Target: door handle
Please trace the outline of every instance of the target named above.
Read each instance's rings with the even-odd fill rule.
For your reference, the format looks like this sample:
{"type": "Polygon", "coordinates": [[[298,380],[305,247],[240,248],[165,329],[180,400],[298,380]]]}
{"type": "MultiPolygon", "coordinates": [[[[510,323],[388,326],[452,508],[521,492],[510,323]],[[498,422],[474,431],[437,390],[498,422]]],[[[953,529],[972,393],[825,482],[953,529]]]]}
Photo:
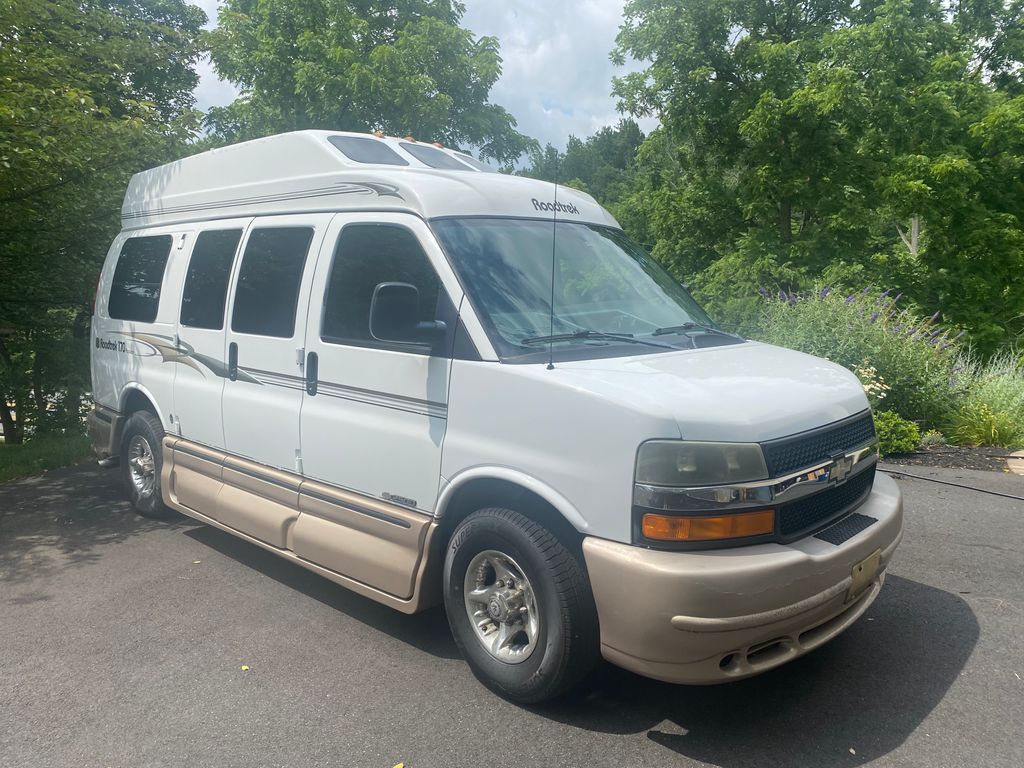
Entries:
{"type": "Polygon", "coordinates": [[[305,368],[306,385],[306,392],[312,396],[317,394],[318,382],[318,355],[314,352],[310,352],[307,356],[305,368]]]}
{"type": "Polygon", "coordinates": [[[237,343],[233,342],[229,343],[228,358],[228,378],[232,381],[236,381],[238,377],[238,348],[237,343]]]}

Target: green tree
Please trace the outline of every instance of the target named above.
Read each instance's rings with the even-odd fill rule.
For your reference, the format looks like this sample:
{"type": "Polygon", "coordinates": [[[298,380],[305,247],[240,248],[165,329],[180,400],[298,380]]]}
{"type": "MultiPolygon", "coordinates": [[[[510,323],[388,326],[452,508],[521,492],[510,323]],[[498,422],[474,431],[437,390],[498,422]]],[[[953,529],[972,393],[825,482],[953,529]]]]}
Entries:
{"type": "Polygon", "coordinates": [[[759,286],[797,290],[822,279],[848,284],[877,282],[905,292],[922,305],[941,308],[948,319],[971,328],[975,342],[988,349],[1022,328],[1024,313],[1024,201],[1019,184],[1021,120],[1022,2],[941,2],[935,0],[631,0],[612,56],[620,61],[630,54],[650,67],[614,81],[622,108],[634,115],[657,114],[663,126],[640,149],[633,199],[647,201],[646,228],[656,242],[655,255],[695,284],[719,313],[740,324],[751,320],[759,286]]]}
{"type": "Polygon", "coordinates": [[[180,0],[10,0],[0,7],[0,212],[0,416],[8,442],[19,442],[28,423],[38,430],[78,424],[80,397],[88,388],[86,316],[98,271],[110,241],[118,229],[120,203],[129,175],[178,154],[199,125],[192,95],[197,79],[193,66],[200,54],[199,33],[206,17],[201,10],[180,0]]]}
{"type": "Polygon", "coordinates": [[[382,130],[390,134],[477,147],[482,156],[511,163],[532,145],[529,139],[515,131],[515,121],[505,109],[488,101],[488,94],[502,71],[498,42],[493,36],[475,39],[471,32],[458,26],[465,7],[451,0],[227,0],[220,13],[219,26],[208,35],[215,70],[241,90],[241,97],[227,107],[210,110],[209,123],[226,140],[247,139],[284,131],[312,128],[359,131],[382,130]]]}
{"type": "Polygon", "coordinates": [[[584,140],[570,134],[565,153],[560,152],[552,145],[534,147],[529,154],[530,164],[521,172],[524,176],[558,182],[586,191],[601,203],[611,208],[630,190],[633,160],[645,137],[635,121],[627,118],[619,121],[617,125],[604,127],[584,140]]]}

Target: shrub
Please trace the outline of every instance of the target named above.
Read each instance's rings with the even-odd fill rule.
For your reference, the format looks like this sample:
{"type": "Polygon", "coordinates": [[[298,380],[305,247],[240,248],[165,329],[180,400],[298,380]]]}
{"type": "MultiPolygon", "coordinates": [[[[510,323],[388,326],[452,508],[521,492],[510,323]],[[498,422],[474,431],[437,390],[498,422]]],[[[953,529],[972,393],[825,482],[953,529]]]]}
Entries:
{"type": "Polygon", "coordinates": [[[879,443],[879,451],[882,456],[913,452],[921,442],[921,436],[919,429],[915,423],[908,420],[891,411],[874,412],[874,421],[879,443]]]}
{"type": "Polygon", "coordinates": [[[940,431],[932,429],[927,431],[922,435],[920,444],[923,446],[928,447],[947,445],[946,437],[940,431]]]}
{"type": "Polygon", "coordinates": [[[861,365],[854,367],[854,372],[858,377],[862,385],[870,404],[873,409],[878,409],[885,398],[888,394],[891,388],[885,382],[884,378],[879,375],[874,367],[865,362],[861,365]]]}
{"type": "Polygon", "coordinates": [[[938,312],[929,319],[897,306],[898,299],[867,290],[847,296],[824,288],[815,292],[796,295],[780,292],[777,297],[762,291],[765,298],[760,331],[754,335],[762,341],[788,347],[830,359],[858,373],[873,404],[878,406],[884,396],[885,409],[914,418],[928,428],[944,427],[952,421],[959,407],[959,399],[967,381],[958,369],[963,367],[956,336],[936,324],[938,312]]]}
{"type": "Polygon", "coordinates": [[[984,363],[964,357],[961,362],[962,371],[961,375],[966,383],[960,406],[951,419],[951,432],[956,442],[966,445],[995,445],[1009,447],[1024,445],[1024,365],[1019,364],[1015,350],[1005,350],[984,363]]]}
{"type": "Polygon", "coordinates": [[[989,405],[983,402],[969,402],[963,406],[957,415],[954,433],[956,444],[975,447],[980,445],[1013,446],[1019,442],[1019,426],[1008,413],[1001,411],[993,411],[989,405]]]}

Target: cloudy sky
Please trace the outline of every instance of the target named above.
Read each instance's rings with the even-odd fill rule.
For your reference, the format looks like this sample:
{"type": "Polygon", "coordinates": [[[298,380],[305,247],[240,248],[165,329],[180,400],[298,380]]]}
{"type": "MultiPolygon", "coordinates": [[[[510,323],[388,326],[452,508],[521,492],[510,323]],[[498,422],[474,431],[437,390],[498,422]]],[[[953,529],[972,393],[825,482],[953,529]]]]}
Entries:
{"type": "MultiPolygon", "coordinates": [[[[519,131],[562,148],[570,133],[584,138],[603,126],[615,123],[619,118],[610,92],[612,77],[631,69],[615,67],[608,59],[622,16],[623,0],[577,0],[571,4],[547,0],[464,0],[467,10],[461,24],[478,35],[492,35],[500,40],[504,73],[491,92],[491,101],[507,108],[517,120],[519,131]]],[[[196,92],[198,107],[203,109],[228,103],[234,98],[235,90],[229,83],[219,81],[207,61],[200,66],[201,80],[196,92]]],[[[217,0],[192,0],[203,7],[214,24],[217,0]]],[[[640,122],[645,131],[654,126],[653,121],[640,122]]]]}

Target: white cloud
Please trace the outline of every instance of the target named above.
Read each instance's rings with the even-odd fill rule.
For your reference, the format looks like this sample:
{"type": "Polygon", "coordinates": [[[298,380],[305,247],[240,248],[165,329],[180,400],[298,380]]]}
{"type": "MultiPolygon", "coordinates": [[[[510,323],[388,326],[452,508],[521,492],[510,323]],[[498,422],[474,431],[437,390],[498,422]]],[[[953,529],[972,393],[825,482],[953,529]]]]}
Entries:
{"type": "MultiPolygon", "coordinates": [[[[491,101],[506,107],[517,120],[519,131],[563,149],[570,133],[584,138],[604,126],[614,124],[621,116],[610,93],[612,77],[637,68],[635,62],[619,69],[608,60],[621,21],[624,0],[578,0],[572,4],[544,0],[465,0],[467,10],[461,24],[479,36],[487,35],[499,38],[503,63],[502,75],[490,93],[491,101]]],[[[228,104],[238,95],[233,85],[217,78],[209,61],[204,60],[198,67],[200,82],[195,92],[199,109],[228,104]]],[[[211,28],[216,23],[218,0],[193,0],[207,12],[211,28]]],[[[657,124],[653,119],[640,120],[642,129],[649,131],[657,124]]]]}
{"type": "MultiPolygon", "coordinates": [[[[219,78],[215,72],[209,58],[205,57],[197,64],[197,71],[199,75],[199,82],[194,92],[196,99],[196,107],[205,112],[211,107],[218,106],[224,106],[232,102],[238,95],[237,89],[230,83],[219,78]]],[[[192,0],[194,4],[198,5],[206,12],[208,20],[205,28],[212,28],[216,25],[219,0],[192,0]]]]}
{"type": "MultiPolygon", "coordinates": [[[[557,3],[550,0],[517,0],[513,2],[495,2],[491,0],[466,0],[467,11],[462,24],[478,35],[491,35],[499,39],[503,61],[502,76],[491,91],[491,100],[505,107],[517,119],[519,130],[540,140],[563,148],[570,133],[584,138],[602,127],[613,124],[621,117],[611,94],[612,78],[638,68],[634,62],[618,69],[609,59],[622,18],[624,0],[581,0],[571,3],[557,3]]],[[[648,131],[656,125],[655,120],[642,120],[641,127],[648,131]]]]}

